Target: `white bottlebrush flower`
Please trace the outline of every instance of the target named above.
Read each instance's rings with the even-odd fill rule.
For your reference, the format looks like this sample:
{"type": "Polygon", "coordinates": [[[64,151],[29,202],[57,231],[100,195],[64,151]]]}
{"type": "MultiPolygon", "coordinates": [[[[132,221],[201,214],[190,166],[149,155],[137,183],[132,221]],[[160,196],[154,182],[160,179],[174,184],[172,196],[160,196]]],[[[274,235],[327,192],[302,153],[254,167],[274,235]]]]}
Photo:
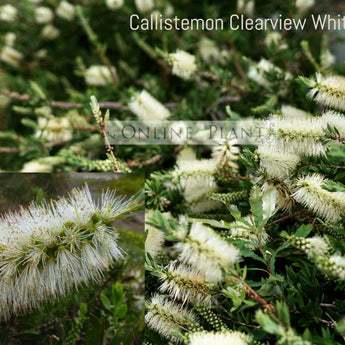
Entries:
{"type": "Polygon", "coordinates": [[[341,137],[345,137],[345,115],[332,111],[326,111],[322,116],[326,123],[332,127],[335,127],[338,131],[341,137]]]}
{"type": "Polygon", "coordinates": [[[255,1],[253,0],[237,0],[237,12],[242,13],[250,17],[254,15],[255,7],[255,1]]]}
{"type": "Polygon", "coordinates": [[[285,119],[274,115],[270,120],[265,121],[268,136],[263,141],[278,151],[286,153],[290,153],[298,155],[313,156],[323,155],[326,151],[322,142],[325,134],[325,121],[321,118],[310,117],[306,118],[294,117],[285,119]]]}
{"type": "MultiPolygon", "coordinates": [[[[153,258],[154,257],[162,250],[162,246],[165,240],[165,236],[164,232],[148,224],[147,224],[149,217],[155,213],[151,210],[145,212],[145,231],[147,231],[147,234],[145,242],[145,252],[150,254],[153,258]]],[[[167,216],[171,214],[169,213],[162,213],[163,216],[167,216]]]]}
{"type": "Polygon", "coordinates": [[[345,280],[345,257],[338,254],[336,254],[329,257],[329,262],[333,269],[331,272],[331,274],[335,275],[342,280],[345,280]]]}
{"type": "Polygon", "coordinates": [[[323,49],[320,55],[320,63],[322,67],[323,68],[327,69],[334,65],[336,61],[336,57],[331,53],[330,49],[326,48],[327,49],[323,49]]]}
{"type": "Polygon", "coordinates": [[[345,110],[345,77],[336,75],[327,76],[317,73],[316,76],[316,80],[310,82],[311,89],[308,94],[309,97],[313,99],[318,103],[326,107],[335,109],[340,110],[345,110]]]}
{"type": "Polygon", "coordinates": [[[220,56],[220,51],[217,46],[215,42],[205,37],[204,37],[200,40],[199,45],[199,53],[202,59],[203,60],[207,63],[211,63],[219,60],[220,56]]]}
{"type": "Polygon", "coordinates": [[[195,56],[186,52],[182,50],[178,50],[174,53],[169,54],[169,60],[171,60],[172,64],[172,73],[177,76],[183,79],[188,80],[193,76],[196,71],[197,68],[195,56]]]}
{"type": "Polygon", "coordinates": [[[305,13],[307,11],[312,7],[315,5],[315,0],[296,0],[295,6],[296,6],[297,11],[301,14],[305,13]]]}
{"type": "Polygon", "coordinates": [[[214,176],[217,168],[216,161],[211,159],[197,160],[183,160],[179,159],[173,174],[178,181],[185,199],[188,203],[188,209],[192,214],[206,212],[218,208],[223,205],[220,202],[204,198],[207,193],[217,192],[218,188],[214,176]]]}
{"type": "Polygon", "coordinates": [[[219,142],[219,146],[212,146],[212,157],[216,160],[218,168],[226,167],[230,167],[234,173],[238,173],[238,164],[235,162],[238,160],[238,156],[240,149],[236,144],[238,143],[237,139],[230,139],[221,139],[217,142],[219,142]]]}
{"type": "Polygon", "coordinates": [[[42,162],[35,160],[34,160],[24,164],[21,170],[22,173],[48,173],[52,172],[53,168],[54,167],[50,164],[42,162]]]}
{"type": "Polygon", "coordinates": [[[81,189],[74,189],[67,198],[62,198],[57,201],[40,205],[33,203],[27,209],[22,208],[18,213],[6,213],[0,221],[0,319],[7,319],[10,315],[39,306],[40,302],[53,300],[75,288],[82,283],[97,281],[102,277],[103,270],[108,268],[114,261],[123,258],[123,252],[117,243],[118,234],[110,223],[118,217],[135,209],[137,200],[130,199],[126,201],[121,198],[116,197],[114,192],[103,193],[101,201],[98,205],[93,200],[87,186],[81,189]]]}
{"type": "Polygon", "coordinates": [[[173,342],[178,343],[179,339],[173,333],[174,330],[185,330],[188,326],[189,323],[195,322],[196,318],[194,314],[186,309],[182,306],[178,304],[172,302],[163,297],[164,296],[154,295],[151,300],[146,302],[146,309],[145,322],[147,326],[151,328],[165,338],[173,342]]]}
{"type": "Polygon", "coordinates": [[[0,52],[0,60],[1,60],[14,67],[18,67],[23,57],[23,54],[11,47],[7,46],[6,46],[2,48],[0,52]]]}
{"type": "Polygon", "coordinates": [[[326,181],[320,174],[313,174],[298,179],[295,186],[299,189],[293,195],[296,200],[314,212],[320,217],[332,223],[338,222],[345,213],[345,192],[331,192],[322,188],[322,186],[326,181]]]}
{"type": "Polygon", "coordinates": [[[171,298],[181,300],[184,304],[188,301],[193,300],[199,303],[207,304],[210,302],[211,296],[209,292],[211,285],[205,281],[205,277],[189,266],[181,264],[177,264],[172,261],[165,271],[160,273],[159,278],[162,282],[162,283],[159,289],[162,293],[168,292],[171,298]]]}
{"type": "Polygon", "coordinates": [[[6,46],[12,47],[14,44],[16,40],[16,34],[12,32],[8,32],[4,37],[4,41],[6,46]]]}
{"type": "Polygon", "coordinates": [[[74,5],[73,5],[68,2],[64,0],[60,2],[58,8],[57,6],[56,12],[57,16],[68,21],[72,21],[75,16],[76,12],[74,5]]]}
{"type": "Polygon", "coordinates": [[[208,332],[204,331],[200,332],[191,333],[189,337],[190,339],[190,345],[248,345],[252,343],[252,337],[244,333],[238,331],[212,332],[208,332]]]}
{"type": "Polygon", "coordinates": [[[44,26],[41,32],[41,37],[46,40],[53,40],[57,38],[59,36],[60,32],[59,30],[52,25],[50,24],[44,26]]]}
{"type": "Polygon", "coordinates": [[[251,65],[248,72],[248,78],[253,80],[258,84],[262,86],[266,87],[270,86],[270,82],[267,79],[266,73],[273,71],[278,72],[276,73],[281,74],[285,73],[284,76],[284,80],[288,80],[292,78],[291,74],[287,72],[287,73],[283,72],[280,68],[276,66],[269,61],[265,59],[262,58],[259,62],[259,63],[255,65],[251,65]]]}
{"type": "Polygon", "coordinates": [[[53,20],[54,16],[54,14],[52,10],[50,8],[46,7],[37,7],[35,10],[35,19],[36,23],[41,24],[45,24],[49,23],[53,20]]]}
{"type": "Polygon", "coordinates": [[[293,153],[289,153],[282,151],[278,151],[274,146],[267,145],[261,145],[258,147],[258,151],[260,159],[260,165],[267,174],[271,177],[279,180],[283,180],[288,177],[295,169],[300,161],[300,157],[293,153]]]}
{"type": "Polygon", "coordinates": [[[326,242],[324,238],[317,236],[308,238],[296,237],[293,236],[291,239],[293,243],[294,244],[299,248],[303,250],[308,255],[314,253],[318,255],[326,255],[331,249],[327,242],[326,242]]]}
{"type": "Polygon", "coordinates": [[[211,159],[203,159],[199,160],[195,160],[191,161],[185,160],[179,160],[178,164],[173,172],[174,176],[182,176],[186,177],[188,176],[192,176],[196,174],[210,175],[214,175],[217,169],[216,164],[215,166],[215,161],[211,159]]]}
{"type": "Polygon", "coordinates": [[[145,90],[144,90],[139,93],[135,94],[132,98],[129,104],[129,109],[142,121],[163,121],[167,119],[170,115],[169,111],[166,107],[153,97],[145,90]]]}
{"type": "MultiPolygon", "coordinates": [[[[194,200],[193,200],[189,203],[186,205],[189,213],[195,215],[214,210],[221,208],[223,205],[223,203],[219,201],[213,200],[211,200],[206,197],[201,197],[194,200]]],[[[209,191],[211,192],[215,191],[213,190],[214,191],[209,191]]],[[[194,184],[197,185],[197,183],[194,184]]]]}
{"type": "Polygon", "coordinates": [[[265,43],[268,47],[272,46],[276,47],[280,50],[283,50],[288,48],[287,44],[283,42],[281,42],[282,38],[282,34],[276,31],[271,31],[267,33],[265,37],[265,43]]]}
{"type": "Polygon", "coordinates": [[[31,161],[24,164],[23,169],[22,167],[21,172],[30,173],[48,173],[53,171],[54,166],[63,164],[65,163],[65,159],[61,157],[55,156],[49,156],[47,157],[39,158],[31,161]]]}
{"type": "Polygon", "coordinates": [[[184,147],[178,154],[176,159],[177,163],[177,166],[180,161],[193,161],[197,159],[195,151],[190,147],[184,147]]]}
{"type": "Polygon", "coordinates": [[[17,8],[9,4],[7,4],[0,7],[0,21],[11,22],[15,21],[17,16],[17,8]]]}
{"type": "Polygon", "coordinates": [[[329,256],[323,256],[321,255],[314,258],[317,267],[326,274],[326,275],[335,277],[341,280],[345,280],[345,257],[337,253],[328,257],[329,256]]]}
{"type": "Polygon", "coordinates": [[[124,3],[124,0],[106,0],[106,4],[108,8],[112,10],[116,10],[122,7],[124,3]]]}
{"type": "Polygon", "coordinates": [[[286,118],[292,118],[296,117],[301,118],[306,118],[310,116],[311,115],[307,112],[298,108],[288,105],[282,105],[281,110],[282,116],[286,118]]]}
{"type": "Polygon", "coordinates": [[[173,173],[174,176],[179,179],[180,185],[182,188],[184,197],[186,201],[192,201],[199,198],[201,196],[206,193],[213,192],[217,191],[217,186],[213,175],[215,174],[217,168],[215,160],[208,159],[210,160],[205,159],[201,160],[195,160],[191,161],[183,160],[179,161],[173,173]]]}
{"type": "Polygon", "coordinates": [[[265,65],[267,60],[262,59],[258,65],[253,65],[249,68],[247,76],[258,84],[262,86],[267,87],[270,85],[269,81],[267,80],[264,74],[262,66],[264,66],[265,65]],[[261,67],[260,65],[261,63],[261,67]]]}
{"type": "Polygon", "coordinates": [[[48,53],[49,52],[45,49],[40,49],[36,51],[34,55],[35,55],[36,58],[41,59],[45,59],[47,57],[48,53]]]}
{"type": "Polygon", "coordinates": [[[135,0],[135,5],[139,12],[144,13],[145,13],[149,12],[153,10],[155,5],[154,0],[135,0]]]}
{"type": "Polygon", "coordinates": [[[211,283],[217,283],[222,280],[223,270],[225,270],[240,259],[240,255],[239,250],[232,245],[228,243],[209,227],[205,226],[200,223],[193,223],[188,237],[181,242],[175,244],[175,248],[179,254],[179,260],[191,266],[201,274],[205,276],[206,280],[211,283]]]}
{"type": "MultiPolygon", "coordinates": [[[[105,86],[113,81],[112,80],[111,72],[107,66],[101,65],[94,65],[89,67],[86,71],[85,76],[85,80],[88,85],[95,86],[105,86]]],[[[116,73],[115,67],[112,66],[113,73],[117,74],[116,73]]]]}
{"type": "Polygon", "coordinates": [[[168,18],[173,16],[174,12],[174,8],[172,4],[171,3],[167,3],[165,7],[164,14],[164,16],[168,18]]]}
{"type": "Polygon", "coordinates": [[[66,117],[58,118],[53,118],[49,119],[44,117],[38,117],[38,129],[34,135],[38,138],[42,138],[46,140],[51,142],[56,141],[68,141],[72,139],[72,134],[71,125],[69,121],[66,117]]]}
{"type": "Polygon", "coordinates": [[[209,175],[201,174],[197,174],[194,176],[180,176],[180,185],[183,190],[182,190],[184,197],[187,202],[192,202],[198,199],[207,193],[217,192],[218,188],[215,181],[213,176],[209,175]]]}

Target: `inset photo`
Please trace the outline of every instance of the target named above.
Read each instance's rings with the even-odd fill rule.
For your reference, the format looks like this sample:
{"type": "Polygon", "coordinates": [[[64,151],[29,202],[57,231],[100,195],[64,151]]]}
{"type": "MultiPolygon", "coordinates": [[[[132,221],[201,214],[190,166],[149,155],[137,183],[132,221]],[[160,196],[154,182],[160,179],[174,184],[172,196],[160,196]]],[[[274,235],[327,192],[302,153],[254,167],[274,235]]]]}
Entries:
{"type": "Polygon", "coordinates": [[[35,174],[9,174],[0,175],[0,344],[141,344],[143,340],[144,318],[144,222],[143,199],[144,176],[107,173],[35,174]]]}

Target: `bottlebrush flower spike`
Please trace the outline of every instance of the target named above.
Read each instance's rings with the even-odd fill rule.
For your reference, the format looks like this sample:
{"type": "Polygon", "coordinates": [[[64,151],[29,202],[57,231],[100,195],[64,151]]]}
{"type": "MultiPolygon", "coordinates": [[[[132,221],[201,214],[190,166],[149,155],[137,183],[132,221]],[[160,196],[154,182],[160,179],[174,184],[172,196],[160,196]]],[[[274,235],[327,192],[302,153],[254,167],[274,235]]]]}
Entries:
{"type": "MultiPolygon", "coordinates": [[[[162,231],[148,224],[149,217],[150,218],[154,213],[154,212],[150,210],[145,212],[145,229],[147,232],[147,234],[145,242],[145,252],[148,253],[154,258],[162,249],[163,244],[165,240],[165,233],[162,231]]],[[[164,216],[168,216],[171,214],[167,212],[162,214],[164,216]]]]}
{"type": "Polygon", "coordinates": [[[300,161],[300,157],[294,153],[290,153],[278,151],[275,147],[271,147],[270,145],[260,145],[258,148],[258,152],[260,156],[260,165],[264,170],[268,176],[279,180],[283,180],[289,176],[291,172],[295,169],[300,161]]]}
{"type": "Polygon", "coordinates": [[[274,148],[278,151],[299,155],[312,156],[325,155],[325,149],[322,143],[323,137],[325,134],[325,120],[319,117],[317,118],[309,117],[301,118],[299,117],[285,118],[278,116],[273,116],[268,120],[266,121],[267,131],[266,144],[270,145],[271,148],[274,148]]]}
{"type": "Polygon", "coordinates": [[[264,87],[268,87],[272,84],[271,83],[267,78],[267,74],[271,71],[275,71],[276,72],[280,75],[286,80],[292,79],[292,75],[288,72],[284,72],[278,67],[273,64],[269,61],[265,59],[261,59],[258,64],[253,64],[255,65],[250,66],[248,73],[248,78],[254,81],[258,84],[264,87]]]}
{"type": "Polygon", "coordinates": [[[222,280],[223,270],[225,270],[240,259],[240,254],[238,249],[224,240],[212,229],[200,223],[193,223],[189,235],[183,241],[176,244],[175,249],[180,253],[179,256],[180,261],[190,265],[200,273],[205,276],[208,282],[213,283],[217,283],[222,280]]]}
{"type": "Polygon", "coordinates": [[[211,345],[209,344],[216,345],[247,345],[252,343],[252,337],[244,333],[237,331],[232,332],[197,332],[190,334],[190,345],[211,345]]]}
{"type": "Polygon", "coordinates": [[[72,21],[74,19],[76,12],[74,5],[73,5],[68,2],[64,0],[62,1],[61,1],[56,9],[56,13],[59,17],[68,21],[72,21]]]}
{"type": "Polygon", "coordinates": [[[194,300],[199,303],[209,304],[211,297],[209,291],[212,286],[205,281],[205,277],[189,266],[181,264],[176,264],[176,262],[171,262],[167,268],[167,270],[161,272],[159,278],[163,282],[159,289],[163,293],[168,292],[173,300],[178,299],[185,303],[190,300],[194,300]]]}
{"type": "Polygon", "coordinates": [[[308,94],[309,97],[313,99],[318,103],[327,107],[334,109],[341,110],[345,110],[345,78],[341,76],[336,75],[332,76],[324,76],[318,72],[316,75],[316,80],[308,81],[311,88],[308,94]]]}
{"type": "Polygon", "coordinates": [[[213,175],[215,174],[217,168],[216,165],[216,161],[211,159],[203,159],[201,160],[191,160],[193,161],[182,160],[178,162],[173,173],[174,176],[179,179],[181,187],[182,187],[184,196],[187,201],[191,201],[197,199],[202,195],[209,192],[214,192],[218,189],[213,175]]]}
{"type": "Polygon", "coordinates": [[[322,116],[323,119],[325,119],[326,123],[331,126],[336,128],[338,131],[341,137],[345,137],[345,115],[342,114],[337,112],[331,111],[326,111],[322,116]]]}
{"type": "Polygon", "coordinates": [[[163,121],[167,119],[170,115],[169,110],[162,104],[148,93],[148,92],[144,90],[140,92],[142,93],[138,93],[133,96],[128,106],[131,111],[142,121],[163,121]]]}
{"type": "Polygon", "coordinates": [[[330,247],[324,238],[317,236],[309,238],[305,238],[301,237],[291,236],[290,239],[295,246],[301,249],[308,255],[315,253],[315,254],[320,255],[325,255],[331,251],[330,247]]]}
{"type": "Polygon", "coordinates": [[[299,178],[297,182],[298,189],[293,195],[296,200],[305,206],[309,208],[319,216],[332,223],[338,222],[345,213],[345,192],[331,192],[322,188],[322,186],[326,181],[320,174],[314,174],[299,178]]]}
{"type": "Polygon", "coordinates": [[[64,295],[81,284],[99,280],[106,269],[115,261],[124,258],[124,251],[118,246],[117,241],[118,234],[111,224],[116,219],[137,209],[138,205],[138,198],[133,197],[126,201],[121,197],[116,197],[115,192],[107,191],[103,194],[99,204],[94,202],[87,186],[81,189],[74,189],[67,198],[41,205],[33,203],[26,209],[22,208],[18,213],[7,213],[0,221],[0,319],[7,319],[13,314],[35,308],[45,301],[53,301],[58,297],[64,295]]]}
{"type": "Polygon", "coordinates": [[[178,50],[174,53],[169,54],[169,59],[171,59],[172,63],[172,74],[173,74],[185,80],[188,80],[192,78],[192,77],[195,73],[197,69],[196,60],[194,55],[190,54],[185,51],[181,50],[178,50]]]}
{"type": "Polygon", "coordinates": [[[212,149],[212,157],[216,160],[218,168],[226,167],[230,167],[234,173],[238,173],[238,164],[235,162],[239,159],[238,155],[241,149],[235,145],[239,143],[237,139],[232,139],[226,138],[228,139],[223,139],[219,140],[219,146],[214,146],[212,149]]]}
{"type": "Polygon", "coordinates": [[[179,338],[174,335],[173,330],[184,330],[189,326],[187,325],[195,323],[196,318],[194,314],[186,309],[181,305],[171,302],[162,296],[154,295],[151,300],[146,303],[146,310],[145,321],[148,326],[164,337],[170,340],[175,343],[179,343],[179,338]]]}
{"type": "Polygon", "coordinates": [[[316,265],[322,272],[328,276],[334,277],[344,281],[345,279],[345,257],[341,255],[337,254],[335,254],[328,257],[326,256],[317,256],[314,260],[316,264],[316,265]]]}

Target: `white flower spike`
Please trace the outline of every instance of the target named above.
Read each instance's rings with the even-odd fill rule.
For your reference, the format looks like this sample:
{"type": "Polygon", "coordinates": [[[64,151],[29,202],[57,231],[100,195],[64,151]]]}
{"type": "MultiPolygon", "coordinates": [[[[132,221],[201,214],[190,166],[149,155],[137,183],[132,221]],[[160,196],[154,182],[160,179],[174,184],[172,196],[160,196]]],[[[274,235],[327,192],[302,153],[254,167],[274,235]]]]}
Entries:
{"type": "Polygon", "coordinates": [[[195,73],[197,68],[195,56],[186,52],[182,50],[177,50],[176,53],[169,54],[169,58],[171,59],[172,63],[172,74],[173,74],[183,79],[187,80],[191,79],[194,74],[195,73]]]}
{"type": "Polygon", "coordinates": [[[173,331],[177,329],[184,329],[188,323],[194,322],[196,318],[194,314],[186,309],[182,306],[178,304],[171,302],[162,296],[154,295],[151,300],[146,303],[146,310],[145,321],[148,326],[164,337],[174,342],[175,343],[179,343],[179,338],[174,335],[173,331]]]}
{"type": "Polygon", "coordinates": [[[171,262],[167,268],[167,270],[160,273],[160,280],[163,282],[159,289],[162,293],[167,292],[169,293],[171,298],[181,300],[184,304],[188,301],[193,300],[199,303],[207,304],[211,301],[211,296],[208,292],[211,287],[211,285],[206,282],[205,277],[189,266],[181,264],[177,265],[176,262],[171,262]]]}
{"type": "Polygon", "coordinates": [[[179,260],[190,265],[201,274],[205,276],[208,282],[213,283],[217,283],[221,281],[223,277],[223,270],[225,270],[240,259],[240,253],[238,249],[224,240],[212,229],[200,223],[193,223],[188,237],[175,245],[175,249],[179,252],[179,260]]]}
{"type": "Polygon", "coordinates": [[[126,201],[122,198],[115,197],[115,192],[108,191],[103,194],[100,204],[94,202],[87,186],[81,189],[74,189],[67,197],[48,204],[38,205],[34,203],[17,213],[7,213],[0,220],[0,319],[6,320],[12,315],[40,306],[41,302],[53,301],[60,296],[64,295],[81,284],[99,280],[102,276],[104,271],[115,261],[124,258],[124,253],[117,243],[118,234],[111,224],[113,220],[136,209],[137,205],[137,199],[132,198],[126,201]]]}
{"type": "Polygon", "coordinates": [[[241,332],[236,331],[232,332],[197,332],[190,334],[190,345],[247,345],[252,343],[251,337],[241,332]]]}
{"type": "Polygon", "coordinates": [[[326,181],[320,174],[314,174],[299,178],[296,185],[298,189],[293,195],[296,200],[313,211],[320,217],[332,223],[340,221],[342,215],[345,214],[345,192],[331,192],[322,188],[322,186],[326,181]]]}
{"type": "Polygon", "coordinates": [[[163,121],[167,119],[170,115],[169,110],[162,104],[148,93],[148,92],[144,90],[140,92],[142,93],[138,93],[133,96],[129,104],[129,109],[142,121],[163,121]]]}
{"type": "Polygon", "coordinates": [[[316,81],[311,81],[310,83],[311,89],[308,94],[309,97],[313,99],[318,103],[332,109],[341,110],[345,110],[345,78],[337,75],[325,76],[317,72],[316,77],[316,81]]]}

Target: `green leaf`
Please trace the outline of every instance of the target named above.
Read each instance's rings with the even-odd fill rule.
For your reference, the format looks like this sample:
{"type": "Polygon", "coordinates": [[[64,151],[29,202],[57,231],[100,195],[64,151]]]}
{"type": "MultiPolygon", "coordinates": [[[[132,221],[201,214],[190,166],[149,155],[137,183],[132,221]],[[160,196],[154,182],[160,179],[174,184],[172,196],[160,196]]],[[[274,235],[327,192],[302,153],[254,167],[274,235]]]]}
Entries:
{"type": "Polygon", "coordinates": [[[83,316],[87,313],[87,304],[85,303],[81,303],[80,306],[80,315],[83,316]]]}
{"type": "Polygon", "coordinates": [[[285,333],[283,327],[275,322],[266,314],[264,314],[262,310],[258,310],[255,315],[255,317],[258,323],[262,326],[263,330],[267,332],[268,333],[282,336],[285,333]]]}
{"type": "Polygon", "coordinates": [[[124,297],[123,288],[122,284],[118,282],[112,286],[112,294],[113,302],[114,306],[118,307],[122,305],[124,297]]]}
{"type": "Polygon", "coordinates": [[[108,311],[112,311],[113,307],[110,301],[105,295],[101,293],[100,296],[101,301],[103,305],[108,311]]]}
{"type": "Polygon", "coordinates": [[[124,318],[125,314],[126,315],[128,307],[126,306],[128,305],[123,305],[119,307],[116,312],[116,316],[119,318],[124,318]]]}
{"type": "Polygon", "coordinates": [[[250,201],[250,208],[255,221],[256,226],[260,229],[263,225],[263,205],[262,200],[261,191],[260,187],[256,186],[252,188],[249,203],[250,201]]]}
{"type": "Polygon", "coordinates": [[[287,327],[291,326],[290,325],[290,316],[287,305],[286,304],[284,301],[278,301],[276,305],[277,314],[280,319],[284,324],[287,327]]]}
{"type": "Polygon", "coordinates": [[[246,247],[242,247],[241,250],[240,248],[242,256],[247,257],[249,257],[256,260],[261,262],[265,264],[266,264],[264,259],[259,256],[246,247]]]}
{"type": "Polygon", "coordinates": [[[313,224],[302,224],[298,229],[295,234],[296,237],[302,237],[304,238],[308,236],[313,229],[313,224]]]}

